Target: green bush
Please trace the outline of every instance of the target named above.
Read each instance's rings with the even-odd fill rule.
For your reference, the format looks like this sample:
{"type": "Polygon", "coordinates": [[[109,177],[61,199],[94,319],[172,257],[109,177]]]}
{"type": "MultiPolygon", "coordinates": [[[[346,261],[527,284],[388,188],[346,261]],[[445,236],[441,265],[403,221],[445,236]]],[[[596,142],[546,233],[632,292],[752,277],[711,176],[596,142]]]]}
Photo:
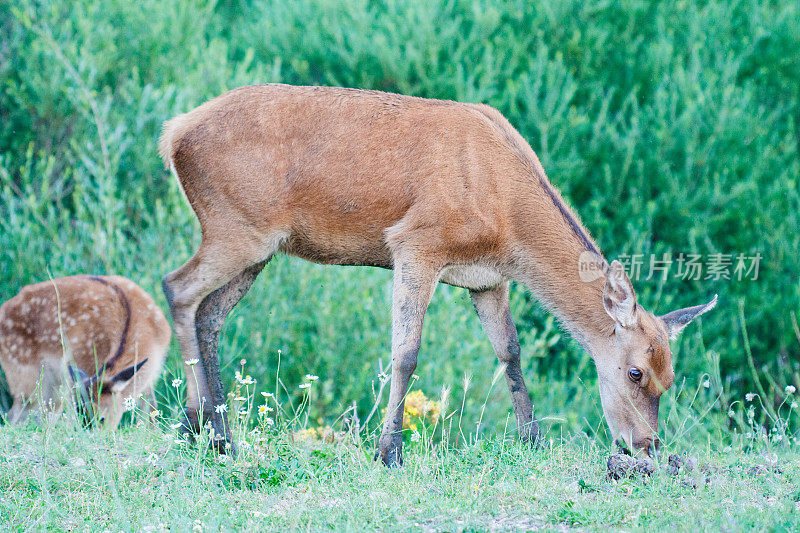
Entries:
{"type": "MultiPolygon", "coordinates": [[[[185,261],[199,243],[198,225],[155,153],[161,122],[228,89],[248,83],[281,82],[374,88],[421,96],[485,102],[499,109],[534,147],[550,177],[572,203],[609,258],[626,254],[739,253],[763,255],[758,281],[684,281],[673,278],[636,282],[642,304],[660,312],[704,301],[718,291],[721,303],[675,347],[678,371],[694,388],[705,371],[716,377],[708,400],[737,398],[754,388],[757,374],[777,402],[784,385],[799,382],[800,334],[791,322],[800,309],[800,214],[800,5],[791,1],[554,2],[427,1],[204,1],[164,2],[0,0],[0,300],[7,300],[25,283],[78,272],[117,273],[132,277],[164,304],[157,281],[185,261]],[[745,362],[750,349],[756,373],[745,362]]],[[[390,272],[323,267],[281,257],[272,263],[226,325],[222,350],[227,381],[241,357],[261,383],[273,386],[279,348],[283,379],[290,388],[308,371],[322,376],[316,416],[333,418],[354,400],[367,409],[381,360],[388,365],[390,272]]],[[[466,402],[475,418],[488,397],[486,422],[504,424],[510,407],[502,382],[489,391],[495,360],[463,290],[439,288],[426,323],[418,385],[431,394],[445,383],[461,395],[464,371],[475,375],[466,402]]],[[[513,300],[538,413],[564,416],[570,429],[596,429],[600,417],[592,366],[572,342],[560,339],[553,323],[519,287],[513,300]]],[[[176,345],[169,369],[181,372],[176,345]]]]}

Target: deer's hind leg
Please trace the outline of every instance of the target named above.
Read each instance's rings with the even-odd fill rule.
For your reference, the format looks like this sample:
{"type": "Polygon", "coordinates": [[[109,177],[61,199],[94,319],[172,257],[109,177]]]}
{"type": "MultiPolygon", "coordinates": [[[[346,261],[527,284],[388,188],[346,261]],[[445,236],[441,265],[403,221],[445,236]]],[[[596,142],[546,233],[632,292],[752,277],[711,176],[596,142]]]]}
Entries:
{"type": "MultiPolygon", "coordinates": [[[[248,291],[257,277],[269,260],[264,260],[245,269],[230,282],[205,297],[199,307],[196,314],[196,326],[197,338],[204,369],[206,373],[209,393],[214,406],[225,404],[225,392],[221,380],[219,367],[218,346],[219,337],[226,317],[248,291]]],[[[224,414],[215,412],[204,413],[204,417],[210,415],[215,433],[215,438],[223,445],[231,442],[231,432],[224,414]]]]}
{"type": "Polygon", "coordinates": [[[183,266],[163,278],[162,287],[169,303],[176,335],[179,341],[187,373],[186,429],[197,430],[200,426],[204,415],[211,418],[215,433],[221,440],[227,437],[227,426],[221,413],[216,413],[213,408],[224,403],[224,394],[219,376],[219,368],[216,351],[216,340],[226,315],[246,292],[266,262],[277,250],[282,239],[278,235],[274,238],[254,241],[252,234],[237,235],[235,229],[223,228],[228,233],[214,237],[205,234],[198,252],[183,266]]]}
{"type": "Polygon", "coordinates": [[[509,306],[509,284],[506,282],[495,288],[485,291],[471,291],[472,300],[482,325],[500,362],[505,365],[505,374],[521,439],[535,444],[540,440],[540,431],[538,423],[533,413],[533,406],[526,387],[521,369],[520,348],[517,332],[509,306]]]}

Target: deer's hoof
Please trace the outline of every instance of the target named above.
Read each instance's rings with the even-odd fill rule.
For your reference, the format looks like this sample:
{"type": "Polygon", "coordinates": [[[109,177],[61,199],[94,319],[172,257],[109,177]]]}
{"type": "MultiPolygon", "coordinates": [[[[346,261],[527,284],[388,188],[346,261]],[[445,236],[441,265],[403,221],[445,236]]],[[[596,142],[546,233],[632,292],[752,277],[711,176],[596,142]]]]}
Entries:
{"type": "Polygon", "coordinates": [[[181,420],[181,425],[178,430],[181,435],[192,437],[200,433],[201,428],[206,421],[211,420],[212,413],[208,411],[201,412],[200,410],[191,408],[185,408],[183,412],[183,416],[181,420]]]}
{"type": "Polygon", "coordinates": [[[391,468],[401,467],[403,465],[402,450],[402,438],[399,433],[395,435],[382,436],[379,442],[378,450],[376,453],[375,460],[380,459],[384,466],[391,468]]]}

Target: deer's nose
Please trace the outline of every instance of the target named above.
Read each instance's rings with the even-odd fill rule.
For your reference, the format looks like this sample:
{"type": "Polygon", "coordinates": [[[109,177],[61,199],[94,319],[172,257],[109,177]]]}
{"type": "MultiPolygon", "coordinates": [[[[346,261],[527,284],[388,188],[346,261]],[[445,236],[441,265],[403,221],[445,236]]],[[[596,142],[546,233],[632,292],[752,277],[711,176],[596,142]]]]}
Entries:
{"type": "Polygon", "coordinates": [[[634,442],[634,447],[642,450],[650,456],[653,457],[660,446],[660,440],[657,435],[652,437],[647,437],[638,441],[634,442]]]}

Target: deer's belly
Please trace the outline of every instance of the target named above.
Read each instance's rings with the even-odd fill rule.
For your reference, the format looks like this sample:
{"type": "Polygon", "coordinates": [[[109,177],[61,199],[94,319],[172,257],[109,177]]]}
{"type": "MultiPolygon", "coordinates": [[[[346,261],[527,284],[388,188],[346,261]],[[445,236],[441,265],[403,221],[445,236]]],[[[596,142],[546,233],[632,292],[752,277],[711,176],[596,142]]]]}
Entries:
{"type": "Polygon", "coordinates": [[[487,290],[498,286],[506,280],[498,271],[490,267],[479,265],[454,265],[445,268],[440,276],[440,281],[447,284],[474,290],[487,290]]]}
{"type": "Polygon", "coordinates": [[[391,269],[393,263],[390,251],[383,244],[374,240],[358,239],[344,240],[330,239],[324,240],[310,239],[305,236],[297,236],[293,235],[279,247],[282,252],[316,263],[349,266],[373,266],[391,269]]]}

